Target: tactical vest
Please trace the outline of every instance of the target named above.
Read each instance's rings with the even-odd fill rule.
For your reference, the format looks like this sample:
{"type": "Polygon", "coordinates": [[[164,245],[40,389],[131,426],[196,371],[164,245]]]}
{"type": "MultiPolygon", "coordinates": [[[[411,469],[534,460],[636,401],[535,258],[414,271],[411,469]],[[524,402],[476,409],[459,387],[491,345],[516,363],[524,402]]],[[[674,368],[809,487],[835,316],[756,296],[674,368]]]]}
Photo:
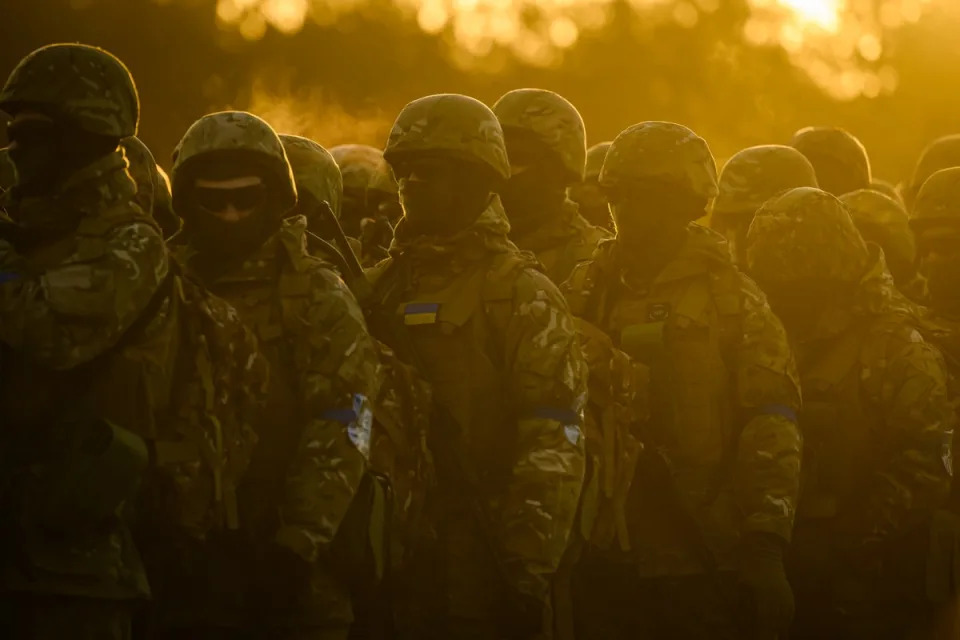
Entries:
{"type": "MultiPolygon", "coordinates": [[[[698,274],[676,281],[653,283],[647,292],[631,292],[619,280],[620,274],[605,273],[596,261],[576,276],[580,281],[571,283],[580,294],[573,304],[585,318],[607,331],[615,345],[636,361],[650,367],[650,418],[640,437],[647,449],[663,457],[669,477],[636,477],[631,491],[628,526],[641,575],[672,575],[704,571],[702,556],[710,555],[720,565],[728,564],[739,529],[737,510],[730,489],[740,421],[734,402],[734,381],[727,363],[736,355],[729,350],[739,343],[742,307],[738,273],[734,269],[698,274]],[[709,548],[691,551],[692,544],[709,548]],[[696,535],[688,531],[697,526],[696,535]],[[668,482],[670,487],[656,486],[668,482]]],[[[649,470],[641,460],[639,473],[649,470]]]]}

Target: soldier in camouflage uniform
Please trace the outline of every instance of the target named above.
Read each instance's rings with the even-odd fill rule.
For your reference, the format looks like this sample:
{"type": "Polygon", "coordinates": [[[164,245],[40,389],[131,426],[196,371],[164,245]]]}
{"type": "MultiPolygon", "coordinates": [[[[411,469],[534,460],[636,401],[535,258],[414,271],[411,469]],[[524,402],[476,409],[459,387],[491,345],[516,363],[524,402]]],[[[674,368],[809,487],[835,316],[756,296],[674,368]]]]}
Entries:
{"type": "Polygon", "coordinates": [[[210,289],[236,306],[241,318],[254,328],[271,363],[271,386],[267,420],[259,427],[260,444],[240,493],[241,514],[248,528],[243,542],[232,557],[235,564],[254,563],[244,608],[222,613],[203,609],[204,594],[195,594],[201,603],[191,603],[188,589],[168,605],[173,615],[180,606],[201,605],[198,615],[221,613],[234,616],[233,624],[275,638],[345,638],[352,620],[347,568],[338,566],[337,541],[359,532],[343,533],[342,524],[364,478],[370,441],[370,399],[376,395],[376,354],[359,307],[341,279],[324,263],[306,253],[307,220],[301,216],[286,218],[298,201],[291,169],[277,134],[263,120],[244,112],[222,112],[203,117],[190,127],[176,149],[172,180],[174,207],[184,221],[184,230],[170,242],[184,265],[210,289]]]}
{"type": "MultiPolygon", "coordinates": [[[[224,330],[206,336],[240,340],[235,344],[211,342],[201,345],[182,329],[190,324],[181,311],[196,292],[172,273],[158,227],[135,202],[136,186],[127,172],[120,141],[136,132],[140,104],[131,76],[120,61],[100,49],[79,45],[53,45],[35,51],[19,64],[0,93],[0,109],[12,115],[10,156],[18,173],[6,204],[11,217],[0,230],[0,396],[1,439],[0,488],[4,556],[0,563],[0,636],[16,638],[129,638],[131,611],[147,593],[144,570],[124,518],[147,466],[149,440],[154,471],[176,470],[164,453],[170,447],[201,442],[202,421],[217,422],[217,473],[207,475],[208,466],[195,446],[180,469],[168,506],[195,516],[194,525],[223,516],[224,496],[210,487],[216,476],[225,492],[237,461],[218,458],[222,451],[236,452],[234,435],[243,441],[244,424],[222,404],[235,390],[253,398],[257,391],[239,378],[218,375],[247,366],[266,373],[251,334],[226,336],[227,311],[221,301],[205,298],[206,310],[218,307],[224,330]],[[216,398],[204,394],[203,385],[221,385],[216,398]],[[214,357],[232,363],[221,368],[214,357]],[[178,499],[191,495],[190,507],[178,499]]],[[[255,402],[239,409],[252,412],[255,402]]]]}
{"type": "Polygon", "coordinates": [[[15,168],[9,157],[9,151],[7,147],[0,150],[0,196],[14,185],[16,181],[15,168]]]}
{"type": "Polygon", "coordinates": [[[919,192],[928,178],[940,170],[960,166],[960,133],[941,137],[935,140],[924,149],[916,165],[909,181],[901,187],[904,203],[911,216],[915,202],[919,192]]]}
{"type": "Polygon", "coordinates": [[[176,233],[180,227],[180,219],[173,213],[168,180],[158,165],[148,147],[137,136],[131,136],[120,141],[128,162],[128,170],[137,186],[136,200],[141,209],[152,215],[161,229],[164,238],[168,238],[176,233]]]}
{"type": "Polygon", "coordinates": [[[593,226],[580,215],[575,204],[567,198],[567,188],[583,180],[586,154],[585,130],[583,120],[574,106],[556,93],[538,89],[520,89],[506,93],[492,107],[503,129],[511,164],[511,177],[499,192],[511,226],[510,238],[522,249],[533,252],[544,267],[546,273],[557,285],[566,280],[575,265],[591,256],[598,242],[608,235],[601,229],[593,226]]]}
{"type": "Polygon", "coordinates": [[[776,145],[764,145],[745,149],[732,156],[721,171],[718,183],[718,194],[713,206],[710,226],[726,237],[736,264],[742,266],[745,260],[744,245],[747,230],[757,209],[770,198],[792,188],[817,185],[816,175],[813,167],[803,154],[791,147],[776,145]]]}
{"type": "Polygon", "coordinates": [[[371,310],[373,332],[422,373],[435,389],[430,443],[439,476],[430,514],[439,539],[423,541],[398,579],[395,595],[398,638],[535,638],[549,619],[547,603],[550,582],[565,548],[577,506],[585,468],[581,424],[586,375],[572,319],[557,288],[507,238],[508,224],[495,191],[510,174],[501,128],[494,114],[478,100],[446,93],[415,100],[401,111],[388,139],[385,155],[399,181],[404,211],[389,258],[371,271],[376,303],[371,310]]]}
{"type": "Polygon", "coordinates": [[[915,239],[906,211],[898,201],[872,189],[866,189],[845,194],[840,199],[846,206],[853,221],[864,240],[879,245],[883,251],[885,261],[899,291],[915,302],[922,304],[926,296],[926,283],[917,272],[916,265],[917,255],[915,239]]]}
{"type": "Polygon", "coordinates": [[[853,191],[870,188],[872,179],[869,159],[866,150],[860,141],[844,129],[827,127],[807,127],[796,132],[790,144],[805,156],[816,170],[817,181],[820,188],[838,197],[853,191]]]}
{"type": "Polygon", "coordinates": [[[623,555],[589,554],[581,567],[575,601],[582,638],[723,638],[770,637],[784,633],[792,615],[792,596],[783,571],[782,554],[790,539],[800,474],[800,439],[795,414],[801,401],[794,363],[785,334],[758,287],[735,268],[723,236],[691,222],[702,217],[717,191],[715,162],[705,142],[688,129],[672,123],[648,122],[629,127],[613,141],[599,180],[609,196],[618,231],[617,238],[601,244],[593,260],[579,265],[564,287],[574,313],[605,330],[618,348],[650,367],[651,421],[639,426],[647,452],[640,458],[627,509],[632,553],[623,555]]]}
{"type": "Polygon", "coordinates": [[[602,166],[611,142],[601,142],[587,149],[584,177],[582,182],[572,185],[569,189],[569,197],[578,205],[580,214],[591,224],[613,233],[614,226],[607,199],[599,185],[599,177],[602,166]]]}
{"type": "Polygon", "coordinates": [[[783,320],[796,351],[804,395],[804,484],[791,551],[790,574],[797,596],[797,622],[790,638],[905,638],[933,616],[933,600],[944,601],[951,589],[956,534],[939,550],[943,532],[933,521],[949,490],[951,470],[951,436],[955,421],[947,392],[947,376],[941,355],[922,338],[910,304],[896,291],[878,248],[863,242],[844,205],[831,195],[813,188],[800,188],[769,201],[757,214],[747,237],[748,266],[768,295],[771,305],[783,320]]]}
{"type": "Polygon", "coordinates": [[[340,168],[343,181],[343,202],[340,220],[347,236],[360,240],[361,248],[358,255],[365,266],[371,266],[385,257],[393,235],[393,229],[402,214],[398,199],[397,183],[380,150],[366,145],[347,144],[334,147],[330,150],[340,168]]]}

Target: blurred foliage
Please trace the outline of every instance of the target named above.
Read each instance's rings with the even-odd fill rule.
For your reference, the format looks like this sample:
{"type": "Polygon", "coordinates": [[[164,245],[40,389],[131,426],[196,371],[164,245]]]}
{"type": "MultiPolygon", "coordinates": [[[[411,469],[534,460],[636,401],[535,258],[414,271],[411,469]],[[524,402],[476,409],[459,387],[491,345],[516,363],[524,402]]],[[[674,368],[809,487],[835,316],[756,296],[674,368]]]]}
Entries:
{"type": "Polygon", "coordinates": [[[141,136],[163,164],[187,126],[204,113],[227,108],[250,109],[271,121],[281,131],[309,136],[328,146],[351,141],[381,146],[395,114],[409,100],[434,92],[463,92],[490,103],[507,90],[523,85],[557,90],[577,105],[585,118],[591,143],[611,138],[634,121],[661,119],[684,123],[706,137],[720,161],[747,145],[787,141],[795,129],[816,123],[846,126],[869,147],[877,176],[896,181],[907,177],[923,145],[938,135],[960,132],[960,93],[949,90],[960,78],[960,48],[954,47],[953,34],[960,25],[960,1],[945,0],[0,0],[0,68],[6,72],[28,51],[52,41],[78,41],[103,46],[121,57],[135,74],[142,100],[141,136]]]}

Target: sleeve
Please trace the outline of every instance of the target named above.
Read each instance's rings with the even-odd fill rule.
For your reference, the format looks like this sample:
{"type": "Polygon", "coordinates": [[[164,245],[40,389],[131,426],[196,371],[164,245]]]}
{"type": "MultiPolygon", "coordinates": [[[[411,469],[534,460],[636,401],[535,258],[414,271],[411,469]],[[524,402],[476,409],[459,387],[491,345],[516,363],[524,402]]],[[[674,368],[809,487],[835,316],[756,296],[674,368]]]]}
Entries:
{"type": "Polygon", "coordinates": [[[517,446],[512,478],[494,515],[501,521],[499,542],[505,571],[521,594],[545,599],[551,578],[558,566],[573,525],[584,476],[585,456],[581,423],[586,397],[587,374],[572,317],[556,286],[540,273],[525,269],[515,284],[512,311],[504,332],[505,359],[508,382],[506,387],[513,390],[511,401],[517,416],[517,446]]]}
{"type": "Polygon", "coordinates": [[[890,337],[886,349],[886,366],[882,368],[879,379],[865,382],[872,387],[876,383],[882,413],[886,418],[885,460],[877,471],[863,503],[866,514],[862,521],[868,523],[872,530],[866,532],[867,539],[880,540],[898,531],[918,513],[926,513],[942,505],[949,491],[952,472],[952,441],[956,418],[948,394],[948,376],[941,354],[910,327],[903,327],[890,337]]]}
{"type": "Polygon", "coordinates": [[[360,308],[342,280],[325,269],[318,269],[312,288],[311,301],[300,319],[304,331],[293,349],[299,384],[303,424],[300,441],[288,472],[277,542],[293,551],[306,561],[315,561],[334,538],[357,490],[367,465],[372,417],[369,402],[377,393],[377,359],[374,342],[368,333],[360,308]]]}
{"type": "Polygon", "coordinates": [[[102,242],[102,249],[95,251],[78,251],[63,262],[40,272],[32,271],[21,256],[6,242],[0,240],[0,338],[14,349],[27,353],[46,366],[57,369],[69,369],[91,360],[114,346],[145,309],[168,272],[168,260],[164,243],[158,232],[149,224],[135,223],[114,228],[104,239],[92,240],[81,238],[80,243],[102,242]]]}
{"type": "Polygon", "coordinates": [[[801,401],[799,381],[794,358],[783,326],[772,312],[763,294],[752,281],[741,275],[741,317],[739,343],[734,350],[738,401],[745,419],[738,439],[735,472],[737,498],[744,516],[742,531],[775,534],[785,541],[790,541],[799,491],[802,443],[797,417],[801,401]]]}

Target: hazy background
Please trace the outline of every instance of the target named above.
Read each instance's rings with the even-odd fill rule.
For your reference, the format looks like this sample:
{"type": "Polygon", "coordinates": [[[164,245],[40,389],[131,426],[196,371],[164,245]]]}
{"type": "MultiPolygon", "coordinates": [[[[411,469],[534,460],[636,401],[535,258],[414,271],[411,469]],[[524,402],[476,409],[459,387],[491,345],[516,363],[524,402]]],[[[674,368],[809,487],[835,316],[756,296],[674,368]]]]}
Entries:
{"type": "Polygon", "coordinates": [[[787,141],[794,129],[814,123],[846,126],[867,144],[877,176],[898,182],[908,176],[921,147],[938,135],[960,132],[960,0],[0,0],[0,76],[5,76],[23,55],[45,43],[74,40],[106,47],[126,62],[136,78],[142,101],[141,136],[165,166],[179,138],[193,120],[214,109],[241,108],[257,112],[282,132],[303,133],[326,145],[360,141],[381,147],[396,113],[409,100],[435,92],[463,92],[490,103],[510,88],[534,86],[552,89],[569,98],[583,113],[591,143],[611,138],[624,127],[642,120],[665,119],[687,124],[707,139],[719,161],[747,145],[787,141]]]}

